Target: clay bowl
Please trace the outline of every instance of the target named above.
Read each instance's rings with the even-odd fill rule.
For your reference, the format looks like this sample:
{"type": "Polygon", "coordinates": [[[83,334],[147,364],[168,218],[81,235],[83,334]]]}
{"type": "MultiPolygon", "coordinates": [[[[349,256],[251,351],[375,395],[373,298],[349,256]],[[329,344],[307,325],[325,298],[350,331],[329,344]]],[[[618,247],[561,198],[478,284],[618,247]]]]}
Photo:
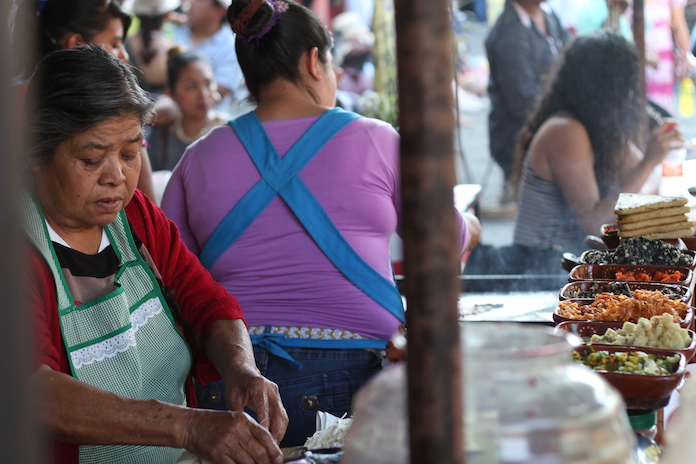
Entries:
{"type": "MultiPolygon", "coordinates": [[[[685,265],[682,267],[687,267],[690,269],[696,269],[696,251],[692,250],[682,250],[682,252],[691,255],[692,261],[690,265],[685,265]]],[[[597,252],[598,250],[586,250],[580,256],[579,260],[581,264],[588,264],[586,258],[588,254],[593,252],[597,252]]],[[[675,266],[654,265],[650,266],[665,267],[673,267],[675,266]]],[[[614,252],[614,248],[609,250],[599,250],[600,251],[605,251],[614,252]]],[[[635,265],[625,264],[622,266],[633,266],[635,265]]],[[[612,264],[601,264],[604,265],[614,265],[612,264]]]]}
{"type": "MultiPolygon", "coordinates": [[[[609,264],[602,265],[594,264],[580,264],[569,271],[568,282],[585,281],[595,281],[608,280],[613,281],[620,280],[616,278],[617,272],[642,272],[654,276],[656,272],[669,273],[671,274],[678,270],[684,277],[680,280],[676,282],[664,282],[664,284],[677,284],[686,286],[690,285],[693,278],[693,271],[686,267],[659,266],[649,265],[631,265],[609,264]]],[[[640,283],[641,282],[650,283],[647,281],[632,281],[620,279],[623,281],[640,283]]]]}
{"type": "MultiPolygon", "coordinates": [[[[559,290],[559,300],[586,298],[593,299],[595,295],[605,292],[616,293],[612,291],[610,286],[616,285],[617,281],[598,280],[594,281],[572,281],[559,290]],[[590,294],[593,296],[581,297],[577,296],[579,292],[582,294],[590,294]]],[[[692,293],[688,286],[671,283],[633,282],[622,282],[631,291],[639,289],[654,291],[667,291],[671,299],[678,298],[688,304],[692,304],[692,293]]]]}
{"type": "Polygon", "coordinates": [[[601,233],[600,237],[609,249],[615,249],[619,245],[620,241],[620,237],[618,236],[619,228],[618,224],[605,224],[600,227],[601,233]]]}
{"type": "MultiPolygon", "coordinates": [[[[680,384],[683,380],[685,372],[686,362],[685,356],[681,352],[671,351],[669,355],[677,354],[680,358],[677,369],[674,373],[668,375],[656,376],[640,374],[594,371],[599,374],[621,393],[628,409],[657,409],[667,405],[671,394],[680,384]]],[[[601,349],[612,353],[630,351],[635,351],[634,347],[616,346],[608,346],[601,349]]],[[[665,355],[650,348],[639,348],[643,352],[660,356],[665,355]]],[[[573,350],[580,353],[594,348],[587,346],[581,346],[573,350]]]]}
{"type": "MultiPolygon", "coordinates": [[[[600,237],[608,249],[614,249],[624,240],[618,235],[619,231],[619,225],[615,223],[610,224],[605,224],[600,227],[600,237]]],[[[664,241],[673,245],[682,250],[696,250],[696,236],[685,238],[664,240],[664,241]],[[688,238],[694,238],[693,247],[686,242],[688,238]]]]}
{"type": "Polygon", "coordinates": [[[684,243],[687,249],[690,250],[696,250],[696,235],[692,235],[694,236],[684,237],[681,239],[684,243]]]}
{"type": "MultiPolygon", "coordinates": [[[[680,326],[684,328],[691,329],[694,315],[694,308],[690,306],[685,316],[680,323],[680,326]]],[[[558,313],[560,306],[559,308],[558,304],[553,313],[553,320],[558,324],[565,322],[579,322],[584,320],[571,319],[561,315],[558,313]]],[[[591,304],[595,300],[591,299],[570,299],[565,301],[574,302],[580,305],[587,305],[591,304]]],[[[626,321],[594,321],[597,322],[618,322],[622,323],[626,321]]]]}
{"type": "MultiPolygon", "coordinates": [[[[617,330],[623,327],[623,322],[582,321],[564,322],[557,325],[555,329],[556,333],[566,332],[571,333],[581,338],[588,346],[591,345],[597,350],[603,350],[610,347],[624,346],[638,350],[642,350],[649,347],[645,347],[634,345],[614,345],[608,344],[590,343],[591,335],[602,335],[610,328],[617,330]]],[[[649,348],[655,351],[655,354],[660,353],[670,355],[675,351],[683,354],[687,363],[691,361],[696,353],[696,334],[693,330],[687,329],[691,338],[691,344],[682,350],[672,350],[657,348],[649,348]]]]}

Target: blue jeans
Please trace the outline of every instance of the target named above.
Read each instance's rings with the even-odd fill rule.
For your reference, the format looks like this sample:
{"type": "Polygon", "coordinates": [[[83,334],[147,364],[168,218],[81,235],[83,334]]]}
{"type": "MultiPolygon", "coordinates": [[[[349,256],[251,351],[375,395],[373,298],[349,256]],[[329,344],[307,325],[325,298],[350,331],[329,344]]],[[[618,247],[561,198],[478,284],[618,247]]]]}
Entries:
{"type": "MultiPolygon", "coordinates": [[[[376,373],[381,370],[382,357],[380,353],[361,349],[316,349],[287,347],[286,351],[304,366],[300,370],[295,364],[271,354],[265,349],[254,346],[254,353],[257,365],[263,375],[278,385],[282,401],[289,417],[289,426],[280,446],[285,447],[302,445],[316,431],[316,411],[324,411],[339,417],[346,413],[350,413],[354,393],[376,373]]],[[[194,382],[199,408],[228,410],[224,398],[224,381],[204,385],[194,382]]]]}

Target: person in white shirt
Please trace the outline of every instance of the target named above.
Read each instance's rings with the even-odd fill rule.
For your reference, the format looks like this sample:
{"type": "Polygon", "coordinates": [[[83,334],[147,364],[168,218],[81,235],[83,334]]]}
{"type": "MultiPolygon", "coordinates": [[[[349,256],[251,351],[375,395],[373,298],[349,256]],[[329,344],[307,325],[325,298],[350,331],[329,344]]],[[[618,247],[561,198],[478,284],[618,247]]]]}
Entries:
{"type": "Polygon", "coordinates": [[[223,111],[227,110],[231,103],[244,100],[248,95],[245,87],[243,75],[239,66],[235,49],[235,36],[230,27],[226,18],[226,12],[231,0],[190,0],[186,13],[188,20],[188,24],[174,28],[174,41],[188,49],[195,50],[209,58],[218,87],[218,91],[223,99],[223,103],[217,107],[223,111]]]}

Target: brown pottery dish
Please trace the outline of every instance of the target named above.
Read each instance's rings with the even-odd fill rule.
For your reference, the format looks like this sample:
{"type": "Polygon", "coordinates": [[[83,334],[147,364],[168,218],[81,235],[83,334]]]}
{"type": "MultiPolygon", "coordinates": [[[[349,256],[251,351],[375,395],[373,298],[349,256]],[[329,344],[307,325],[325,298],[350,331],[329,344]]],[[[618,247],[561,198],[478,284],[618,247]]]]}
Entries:
{"type": "MultiPolygon", "coordinates": [[[[696,269],[696,251],[692,250],[684,250],[681,252],[691,256],[692,258],[691,264],[678,267],[687,267],[690,269],[696,269]]],[[[588,254],[603,250],[585,250],[580,256],[579,260],[581,264],[591,264],[593,263],[588,263],[587,258],[588,254]]],[[[607,264],[593,264],[596,265],[609,265],[632,266],[636,266],[631,264],[616,264],[611,263],[607,264]]],[[[655,265],[651,264],[650,266],[656,266],[660,268],[670,267],[674,267],[676,266],[664,265],[655,265]]],[[[611,249],[609,250],[604,250],[607,252],[612,252],[616,250],[611,249]]]]}
{"type": "Polygon", "coordinates": [[[696,250],[696,235],[692,235],[694,236],[684,237],[681,239],[684,243],[687,249],[690,250],[696,250]]]}
{"type": "Polygon", "coordinates": [[[559,300],[576,299],[588,299],[593,300],[595,295],[604,292],[629,295],[633,291],[637,289],[649,290],[653,291],[656,290],[669,295],[671,299],[678,298],[688,304],[692,304],[692,293],[688,286],[671,283],[643,282],[636,282],[605,280],[586,280],[580,281],[570,282],[560,289],[559,294],[559,300]]]}
{"type": "MultiPolygon", "coordinates": [[[[599,374],[621,393],[628,409],[657,409],[668,405],[671,393],[682,383],[685,373],[686,359],[681,352],[671,351],[668,355],[678,354],[680,358],[677,369],[673,374],[657,376],[641,374],[594,371],[599,374]]],[[[630,351],[636,351],[635,348],[616,346],[607,346],[594,351],[606,351],[610,353],[630,351]]],[[[663,352],[657,352],[651,348],[640,348],[639,351],[660,356],[664,356],[663,352]]],[[[586,346],[573,349],[580,354],[593,348],[586,346]]]]}
{"type": "Polygon", "coordinates": [[[618,224],[605,224],[601,226],[601,237],[600,237],[609,249],[614,249],[620,244],[620,239],[618,235],[619,229],[618,224]]]}
{"type": "Polygon", "coordinates": [[[579,337],[584,341],[586,345],[594,347],[597,350],[605,350],[610,347],[618,347],[642,351],[648,348],[654,351],[654,354],[671,355],[676,351],[683,354],[687,363],[691,361],[696,353],[696,333],[692,330],[688,330],[691,337],[691,342],[689,346],[682,350],[675,350],[629,345],[622,345],[590,343],[591,335],[602,335],[610,328],[616,330],[623,328],[623,322],[583,321],[572,321],[558,324],[555,329],[556,333],[563,332],[571,333],[579,337]]]}
{"type": "MultiPolygon", "coordinates": [[[[693,278],[693,271],[687,267],[642,265],[608,264],[581,264],[576,266],[569,272],[568,279],[569,282],[583,281],[598,281],[602,280],[613,281],[618,280],[616,277],[617,272],[642,272],[654,276],[656,272],[669,273],[673,273],[678,270],[684,277],[677,282],[665,282],[661,284],[676,284],[689,286],[693,278]]],[[[626,280],[626,282],[649,283],[653,281],[637,281],[626,280]]]]}
{"type": "MultiPolygon", "coordinates": [[[[685,316],[679,324],[682,327],[688,329],[692,327],[693,318],[694,314],[694,308],[690,306],[685,316]]],[[[558,324],[565,322],[577,322],[586,321],[588,320],[572,319],[562,316],[558,313],[559,311],[559,306],[557,306],[553,313],[553,320],[558,324]]],[[[591,304],[594,300],[590,299],[570,299],[565,301],[567,301],[576,303],[582,306],[591,304]]],[[[595,322],[617,322],[622,323],[626,321],[592,321],[595,322]]]]}

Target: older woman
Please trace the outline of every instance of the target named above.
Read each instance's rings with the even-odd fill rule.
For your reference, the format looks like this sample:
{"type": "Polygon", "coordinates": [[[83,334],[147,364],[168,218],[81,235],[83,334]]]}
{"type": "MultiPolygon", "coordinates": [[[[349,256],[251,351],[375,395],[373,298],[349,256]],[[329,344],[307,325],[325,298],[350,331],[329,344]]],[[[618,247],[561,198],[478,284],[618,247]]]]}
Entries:
{"type": "MultiPolygon", "coordinates": [[[[394,285],[389,254],[389,237],[396,231],[400,215],[399,135],[389,124],[335,108],[336,78],[332,64],[330,32],[310,10],[292,1],[234,0],[227,15],[237,36],[236,51],[250,94],[259,103],[256,110],[233,121],[230,126],[213,129],[206,137],[191,145],[175,170],[163,198],[163,206],[182,231],[182,238],[229,293],[239,298],[250,326],[257,363],[264,374],[278,384],[291,421],[283,446],[301,444],[314,432],[317,409],[341,416],[350,410],[353,393],[381,368],[380,352],[404,318],[401,298],[394,285]]],[[[478,222],[473,216],[457,214],[461,251],[477,241],[478,222]]],[[[202,404],[224,408],[210,399],[220,397],[211,389],[198,397],[202,404]]]]}
{"type": "Polygon", "coordinates": [[[283,437],[287,419],[275,385],[262,377],[255,364],[238,302],[213,280],[179,239],[176,226],[137,189],[143,129],[153,107],[127,66],[100,47],[89,46],[52,53],[39,64],[28,91],[33,104],[26,112],[31,189],[22,204],[32,275],[29,286],[30,308],[35,317],[38,350],[37,369],[34,378],[39,387],[43,424],[56,442],[55,463],[175,463],[186,449],[215,463],[283,462],[276,441],[283,437]],[[186,408],[191,375],[204,382],[219,378],[218,371],[227,379],[226,399],[234,412],[205,411],[186,408]],[[246,406],[255,410],[262,427],[241,410],[246,406]]]}

